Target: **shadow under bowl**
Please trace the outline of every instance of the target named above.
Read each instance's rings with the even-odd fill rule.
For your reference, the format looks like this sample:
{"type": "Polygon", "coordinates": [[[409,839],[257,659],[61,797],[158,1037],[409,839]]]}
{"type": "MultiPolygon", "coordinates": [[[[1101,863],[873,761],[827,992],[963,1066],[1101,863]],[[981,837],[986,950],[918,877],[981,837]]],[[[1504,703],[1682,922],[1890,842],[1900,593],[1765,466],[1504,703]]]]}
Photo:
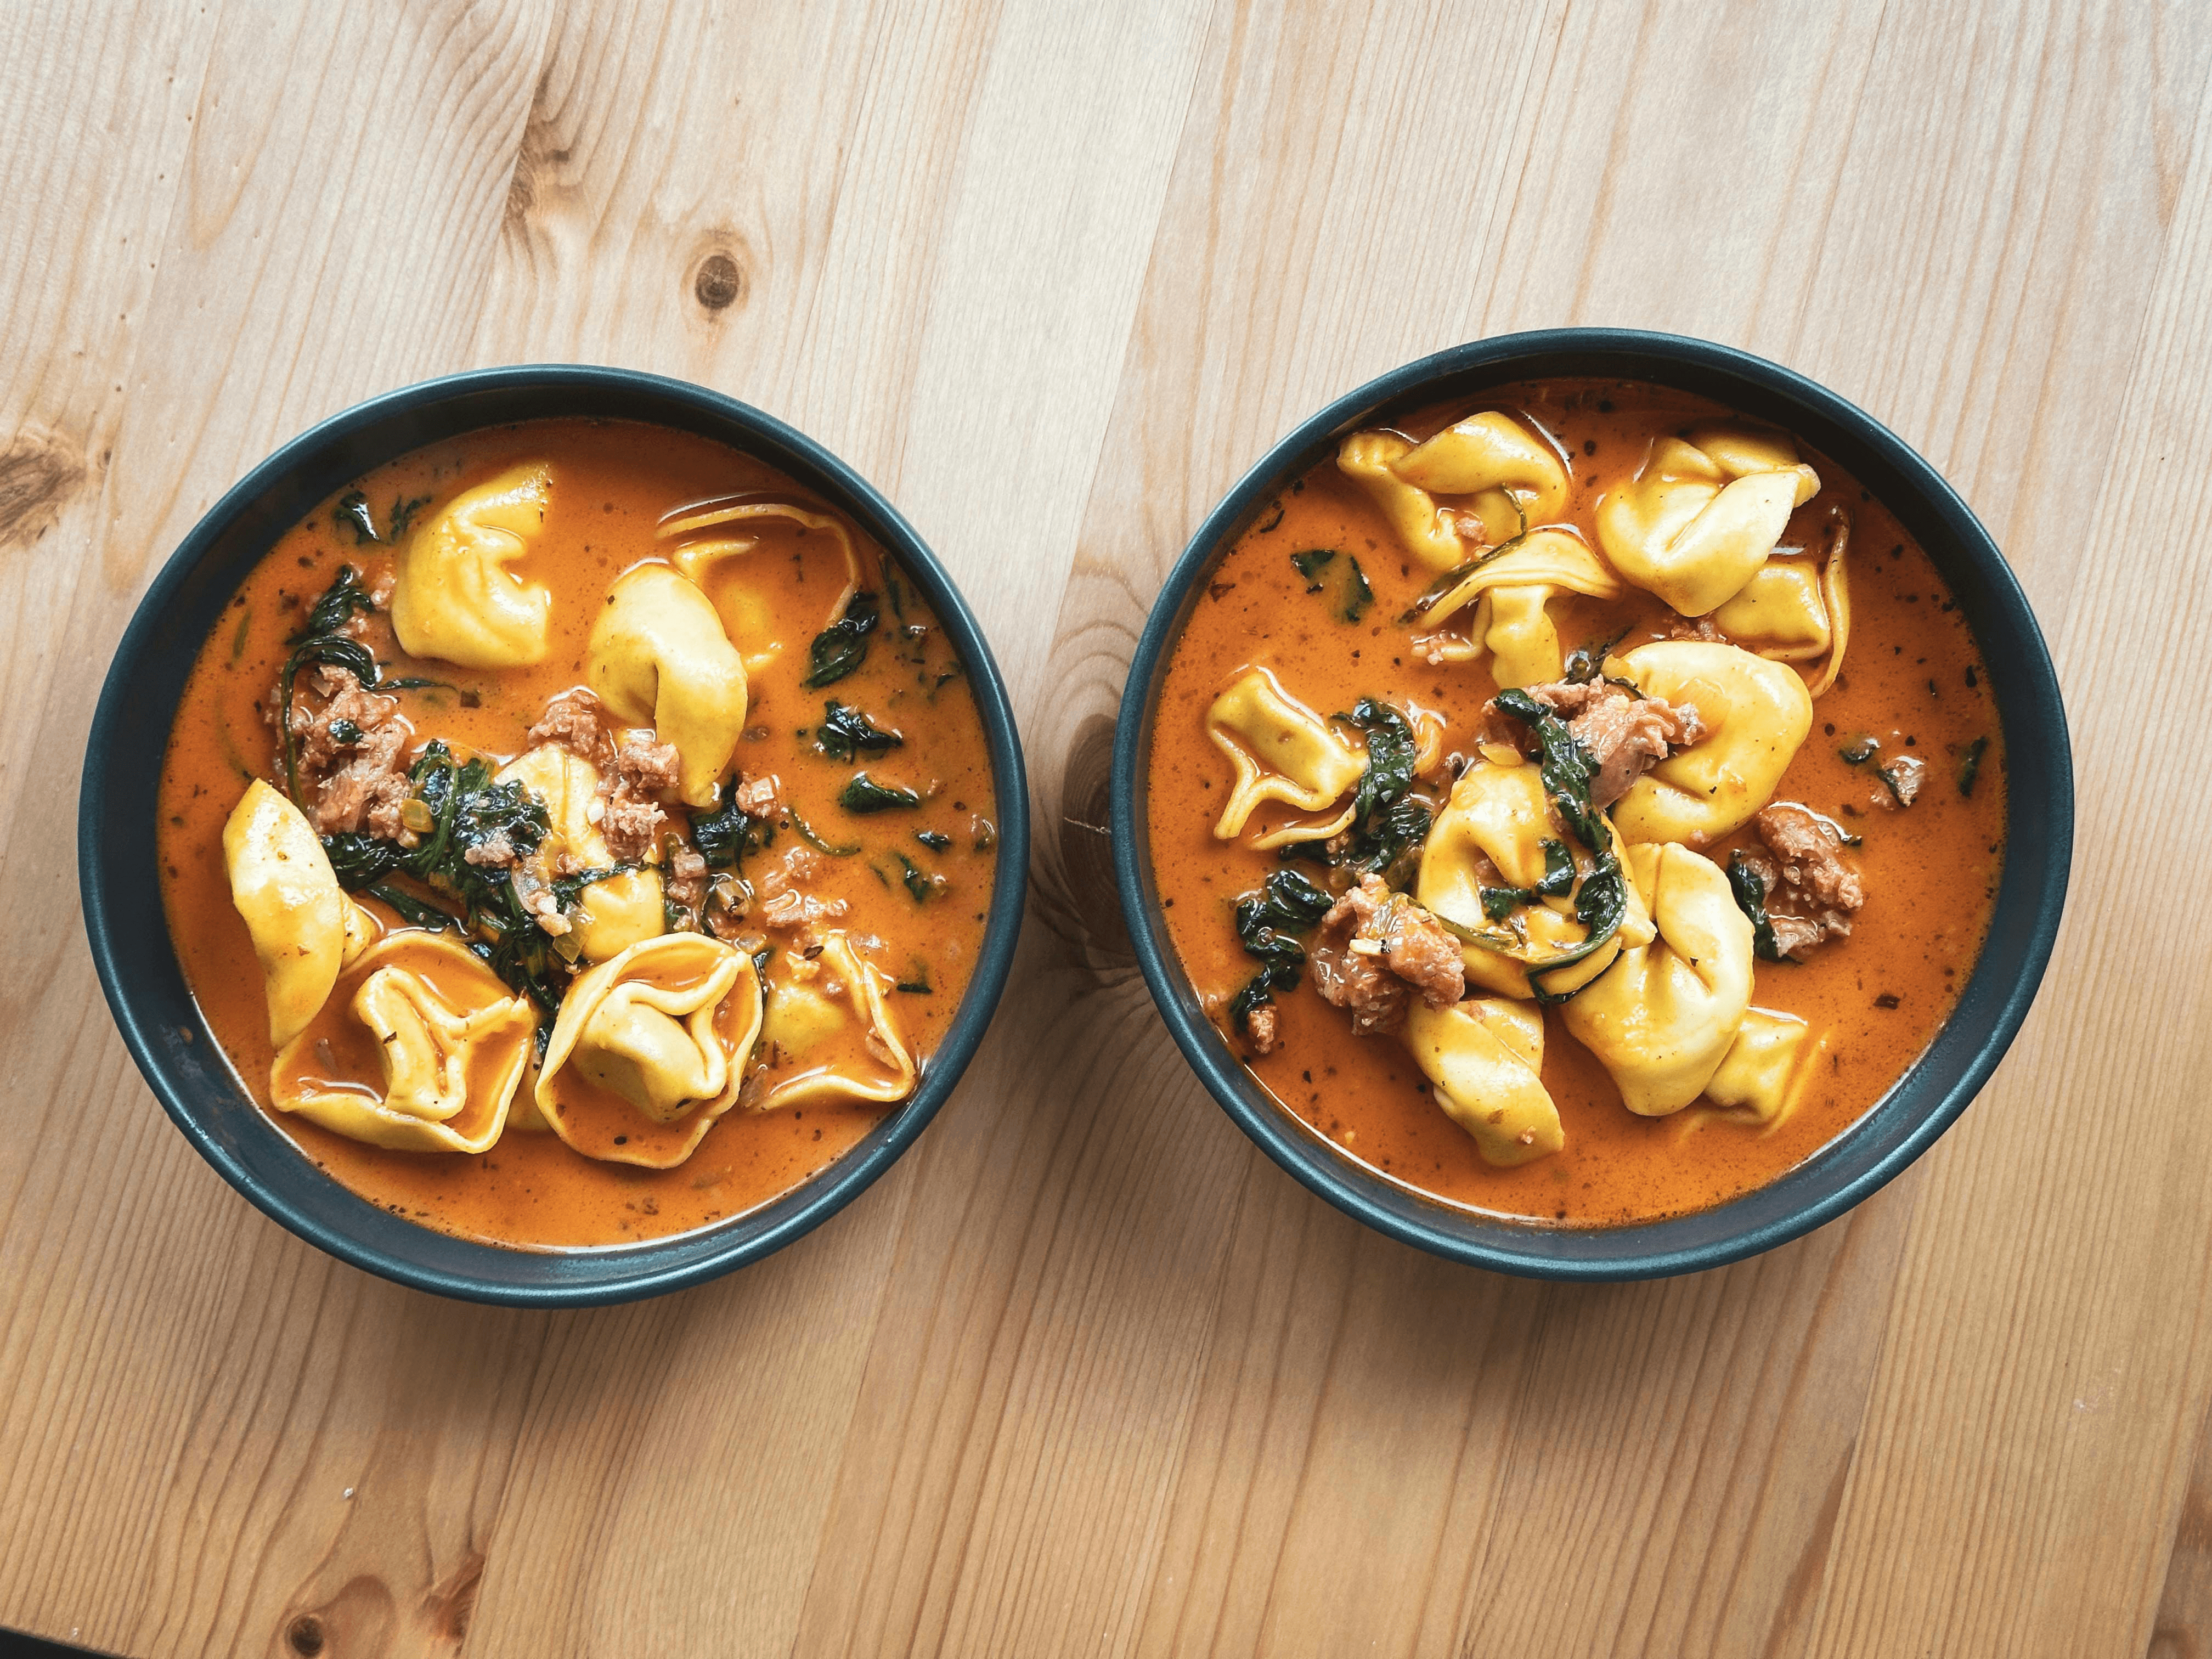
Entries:
{"type": "Polygon", "coordinates": [[[1382,1233],[1450,1259],[1522,1276],[1573,1280],[1648,1279],[1717,1267],[1778,1246],[1841,1215],[1902,1171],[1958,1118],[2003,1055],[2030,1007],[2052,949],[2067,888],[2074,811],[2070,746],[2056,675],[2031,607],[1995,543],[1954,490],[1922,457],[1871,416],[1821,386],[1770,362],[1704,340],[1632,331],[1577,327],[1499,337],[1447,349],[1384,374],[1333,403],[1276,444],[1220,501],[1195,532],[1156,600],[1133,662],[1117,723],[1111,797],[1117,884],[1130,933],[1154,1000],[1189,1063],[1229,1115],[1285,1170],[1320,1196],[1382,1233]],[[1416,1194],[1349,1158],[1268,1097],[1207,1018],[1168,935],[1151,861],[1147,785],[1152,726],[1172,653],[1214,567],[1273,498],[1353,432],[1430,404],[1468,401],[1504,384],[1553,377],[1639,380],[1702,396],[1791,433],[1833,459],[1889,508],[1936,564],[1979,645],[1999,714],[2007,763],[2006,856],[1989,935],[1956,1006],[1930,1046],[1866,1115],[1814,1156],[1771,1183],[1708,1210],[1614,1228],[1559,1227],[1473,1210],[1416,1194]]]}
{"type": "Polygon", "coordinates": [[[1028,799],[1018,737],[1000,674],[973,615],[933,553],[878,491],[818,443],[750,405],[690,383],[608,368],[541,364],[459,374],[402,389],[343,411],[284,446],[228,492],[181,543],[143,597],[116,652],[92,724],[79,801],[78,871],[87,932],[104,993],[133,1058],[179,1130],[224,1178],[271,1218],[339,1259],[412,1288],[470,1300],[541,1308],[615,1304],[677,1290],[736,1269],[795,1240],[853,1200],[912,1144],[950,1094],[984,1036],[1006,982],[1021,923],[1028,859],[1028,799]],[[766,461],[848,516],[896,559],[929,601],[962,658],[987,738],[1001,840],[982,951],[944,1042],[926,1063],[917,1091],[831,1166],[769,1204],[697,1232],[636,1244],[568,1251],[517,1250],[451,1237],[398,1218],[347,1189],[307,1159],[243,1090],[189,991],[166,928],[156,871],[156,788],[173,716],[198,653],[235,590],[277,539],[342,484],[409,451],[478,429],[553,417],[623,420],[696,434],[766,461]]]}

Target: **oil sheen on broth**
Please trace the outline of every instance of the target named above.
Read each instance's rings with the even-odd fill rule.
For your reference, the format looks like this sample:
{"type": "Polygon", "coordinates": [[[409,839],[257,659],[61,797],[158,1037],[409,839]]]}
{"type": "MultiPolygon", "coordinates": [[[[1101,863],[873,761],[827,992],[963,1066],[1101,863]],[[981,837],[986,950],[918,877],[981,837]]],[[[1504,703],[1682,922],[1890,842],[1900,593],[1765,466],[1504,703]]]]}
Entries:
{"type": "Polygon", "coordinates": [[[1211,574],[1170,663],[1149,757],[1151,844],[1171,939],[1211,1014],[1273,1097],[1354,1159],[1447,1202],[1566,1224],[1614,1225],[1707,1207],[1777,1178],[1850,1126],[1899,1078],[1945,1021],[1984,938],[2002,862],[2005,757],[1974,640],[1929,561],[1883,507],[1826,459],[1711,403],[1643,384],[1547,380],[1354,434],[1262,511],[1211,574]]]}
{"type": "Polygon", "coordinates": [[[517,1248],[589,1248],[678,1233],[738,1216],[786,1192],[842,1155],[909,1092],[951,1020],[980,950],[995,861],[992,780],[982,731],[959,658],[894,560],[764,463],[693,435],[622,422],[547,421],[477,432],[401,458],[336,495],[283,537],[241,586],[197,662],[172,732],[160,788],[161,877],[170,931],[191,990],[242,1081],[301,1153],[363,1197],[428,1226],[517,1248]],[[287,665],[293,678],[292,744],[281,738],[287,665]]]}

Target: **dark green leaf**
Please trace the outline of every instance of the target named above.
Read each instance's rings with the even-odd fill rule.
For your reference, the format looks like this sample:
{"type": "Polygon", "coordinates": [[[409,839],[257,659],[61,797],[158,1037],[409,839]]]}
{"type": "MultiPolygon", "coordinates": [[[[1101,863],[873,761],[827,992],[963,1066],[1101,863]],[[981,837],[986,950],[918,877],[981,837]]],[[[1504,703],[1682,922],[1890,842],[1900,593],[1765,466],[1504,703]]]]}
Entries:
{"type": "Polygon", "coordinates": [[[911,809],[920,805],[920,797],[912,790],[877,781],[865,771],[856,774],[840,793],[839,804],[848,811],[857,814],[869,814],[893,809],[911,809]]]}
{"type": "Polygon", "coordinates": [[[928,830],[915,831],[915,839],[934,851],[942,851],[952,845],[951,837],[940,832],[928,830]]]}
{"type": "Polygon", "coordinates": [[[1753,924],[1754,956],[1761,960],[1778,963],[1786,959],[1779,951],[1771,923],[1765,908],[1766,887],[1765,880],[1745,851],[1738,850],[1731,854],[1727,873],[1735,902],[1753,924]]]}
{"type": "Polygon", "coordinates": [[[1985,735],[1977,737],[1966,745],[1961,756],[1958,770],[1958,787],[1961,797],[1972,797],[1989,740],[1985,735]]]}
{"type": "Polygon", "coordinates": [[[1577,873],[1571,849],[1563,842],[1547,838],[1541,843],[1545,859],[1545,873],[1536,884],[1534,890],[1544,896],[1565,896],[1573,890],[1577,873]]]}
{"type": "Polygon", "coordinates": [[[1875,757],[1881,751],[1880,742],[1870,736],[1863,735],[1840,747],[1838,752],[1840,758],[1849,764],[1856,766],[1864,764],[1875,757]]]}
{"type": "Polygon", "coordinates": [[[389,883],[379,882],[362,890],[368,896],[380,900],[392,909],[408,925],[435,931],[451,927],[459,929],[459,921],[444,909],[416,897],[389,883]]]}
{"type": "Polygon", "coordinates": [[[945,877],[924,871],[902,853],[894,853],[902,867],[902,881],[916,902],[926,902],[942,890],[945,884],[945,877]]]}
{"type": "Polygon", "coordinates": [[[1347,556],[1348,574],[1342,582],[1337,614],[1344,622],[1355,623],[1360,621],[1373,603],[1374,594],[1355,556],[1347,556]]]}
{"type": "Polygon", "coordinates": [[[366,545],[380,542],[366,496],[361,490],[350,490],[339,498],[333,509],[335,527],[351,532],[356,545],[366,545]]]}
{"type": "Polygon", "coordinates": [[[1604,662],[1630,629],[1625,627],[1602,641],[1588,642],[1576,649],[1566,659],[1564,678],[1571,684],[1586,684],[1598,678],[1604,662]]]}
{"type": "Polygon", "coordinates": [[[766,848],[773,842],[775,827],[772,817],[752,817],[742,811],[732,798],[714,812],[693,816],[690,826],[693,843],[712,869],[736,868],[747,853],[766,848]]]}
{"type": "Polygon", "coordinates": [[[359,891],[386,877],[398,866],[401,850],[395,842],[356,833],[348,833],[323,837],[321,842],[341,887],[349,891],[359,891]]]}
{"type": "Polygon", "coordinates": [[[816,732],[816,748],[832,761],[849,762],[864,755],[879,756],[904,743],[902,732],[877,728],[863,713],[834,700],[825,702],[825,714],[816,732]]]}
{"type": "Polygon", "coordinates": [[[1326,549],[1310,549],[1292,553],[1289,557],[1298,574],[1310,584],[1307,592],[1319,592],[1321,587],[1320,574],[1336,556],[1335,550],[1326,549]]]}
{"type": "Polygon", "coordinates": [[[425,495],[407,499],[395,498],[388,520],[387,540],[394,545],[404,538],[416,514],[429,502],[430,496],[425,495]]]}
{"type": "Polygon", "coordinates": [[[848,602],[842,617],[814,638],[810,651],[810,671],[802,684],[815,690],[847,678],[861,665],[866,657],[868,637],[881,618],[876,594],[866,590],[856,592],[848,602]]]}

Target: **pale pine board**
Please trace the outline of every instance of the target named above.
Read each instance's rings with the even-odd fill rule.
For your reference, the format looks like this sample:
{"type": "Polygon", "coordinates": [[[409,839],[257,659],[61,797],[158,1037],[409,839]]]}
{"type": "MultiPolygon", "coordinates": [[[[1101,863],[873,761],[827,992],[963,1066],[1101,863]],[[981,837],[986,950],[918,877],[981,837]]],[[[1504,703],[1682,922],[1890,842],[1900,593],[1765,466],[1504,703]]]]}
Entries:
{"type": "Polygon", "coordinates": [[[21,963],[0,1037],[0,1620],[134,1653],[328,1652],[2105,1652],[2195,1651],[2208,1623],[2206,1437],[2203,921],[2139,873],[2186,867],[2188,724],[2162,671],[2211,621],[2203,554],[2212,27],[2190,9],[1586,6],[1301,7],[1294,18],[1194,0],[1127,9],[947,3],[639,14],[626,6],[216,7],[0,18],[8,261],[0,264],[0,689],[27,717],[1,734],[0,877],[21,963]],[[1458,1271],[1371,1237],[1289,1183],[1217,1113],[1166,1041],[1133,969],[1103,856],[1104,742],[1136,628],[1189,527],[1264,446],[1328,397],[1412,355],[1486,331],[1587,320],[1682,329],[1773,354],[1863,402],[1944,467],[2003,541],[2046,620],[2076,722],[2084,849],[2050,991],[1995,1086],[1923,1167],[1846,1220],[1757,1262],[1664,1285],[1566,1291],[1458,1271]],[[958,1098],[902,1167],[828,1229],[735,1279],[644,1307],[546,1317],[441,1304],[334,1266],[237,1201],[161,1121],[98,1004],[73,900],[73,762],[109,647],[155,564],[219,491],[276,441],[360,396],[451,368],[555,357],[623,362],[711,383],[804,425],[893,493],[976,602],[1021,708],[1039,817],[1035,913],[1009,1002],[958,1098]]]}

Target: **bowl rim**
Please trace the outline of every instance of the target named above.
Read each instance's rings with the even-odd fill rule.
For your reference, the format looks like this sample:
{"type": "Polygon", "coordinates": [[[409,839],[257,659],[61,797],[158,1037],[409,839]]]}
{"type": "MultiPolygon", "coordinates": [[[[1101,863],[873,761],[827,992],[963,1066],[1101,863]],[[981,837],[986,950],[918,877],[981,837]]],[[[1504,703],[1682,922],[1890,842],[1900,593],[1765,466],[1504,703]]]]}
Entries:
{"type": "MultiPolygon", "coordinates": [[[[1444,349],[1388,371],[1334,399],[1272,445],[1204,517],[1164,580],[1130,664],[1115,728],[1110,809],[1116,880],[1126,923],[1151,996],[1183,1055],[1224,1110],[1273,1161],[1316,1194],[1382,1233],[1450,1260],[1520,1276],[1587,1282],[1659,1278],[1719,1267],[1781,1245],[1844,1213],[1899,1175],[1932,1145],[1975,1097],[2015,1036],[2037,994],[2055,943],[2069,880],[2075,811],[2070,741],[2056,673],[2033,609],[2000,550],[1955,489],[1917,451],[1852,402],[1796,371],[1740,349],[1692,337],[1611,327],[1561,327],[1491,337],[1444,349]],[[1169,939],[1151,875],[1146,805],[1151,732],[1167,665],[1203,578],[1263,504],[1346,434],[1393,411],[1548,374],[1678,384],[1682,374],[1735,382],[1755,401],[1787,406],[1847,433],[1899,478],[1987,588],[1984,605],[2019,653],[2003,670],[2014,684],[1996,710],[2007,742],[2006,858],[1990,932],[1959,1000],[1924,1053],[1854,1122],[1784,1176],[1717,1206],[1680,1216],[1609,1228],[1559,1227],[1449,1205],[1356,1163],[1266,1095],[1205,1016],[1169,939]],[[1987,1031],[1885,1151],[1844,1170],[1838,1161],[1910,1088],[1986,975],[1987,1031]],[[1729,1231],[1715,1220],[1796,1183],[1820,1187],[1804,1202],[1729,1231]],[[2033,726],[2045,792],[2031,805],[2019,787],[2021,732],[2033,726]],[[1991,969],[1999,918],[2014,915],[2031,905],[2008,968],[1991,969]],[[1578,358],[1603,367],[1542,367],[1578,358]]],[[[1905,518],[1907,508],[1885,490],[1884,505],[1905,518]]]]}
{"type": "MultiPolygon", "coordinates": [[[[173,1124],[228,1182],[270,1219],[337,1259],[400,1285],[459,1300],[532,1308],[596,1306],[656,1297],[718,1277],[776,1251],[826,1221],[876,1181],[916,1139],[952,1091],[995,1016],[1016,951],[1025,908],[1030,826],[1026,774],[1019,732],[1000,669],[964,596],[934,552],[879,489],[819,441],[753,405],[695,382],[611,366],[557,362],[507,365],[433,377],[370,398],[330,416],[282,445],[224,493],[176,546],[142,596],[111,658],[87,740],[78,801],[78,878],[84,926],[103,994],[133,1060],[173,1124]],[[571,1250],[507,1247],[400,1223],[434,1239],[439,1255],[514,1271],[519,1261],[607,1266],[592,1277],[522,1283],[400,1260],[312,1213],[278,1182],[263,1179],[206,1122],[170,1069],[115,942],[119,924],[101,845],[112,796],[107,763],[131,701],[132,670],[165,625],[164,615],[199,564],[261,499],[347,441],[461,399],[524,397],[537,392],[570,400],[541,413],[510,414],[436,436],[402,437],[382,454],[386,461],[464,433],[550,418],[611,419],[691,431],[775,465],[854,519],[921,587],[959,653],[985,733],[993,775],[998,855],[981,951],[954,1017],[914,1093],[843,1156],[768,1202],[692,1232],[627,1244],[571,1250]],[[718,423],[720,436],[642,415],[592,415],[572,404],[595,395],[626,398],[718,423]],[[746,1226],[773,1210],[771,1223],[746,1226]]],[[[384,1214],[286,1144],[298,1169],[335,1188],[373,1218],[384,1214]]],[[[164,745],[178,706],[172,698],[159,711],[164,745]]],[[[260,1107],[248,1102],[271,1136],[284,1139],[260,1107]]],[[[222,1053],[194,1000],[193,1012],[216,1052],[222,1053]]],[[[158,938],[174,957],[165,913],[158,938]]]]}

